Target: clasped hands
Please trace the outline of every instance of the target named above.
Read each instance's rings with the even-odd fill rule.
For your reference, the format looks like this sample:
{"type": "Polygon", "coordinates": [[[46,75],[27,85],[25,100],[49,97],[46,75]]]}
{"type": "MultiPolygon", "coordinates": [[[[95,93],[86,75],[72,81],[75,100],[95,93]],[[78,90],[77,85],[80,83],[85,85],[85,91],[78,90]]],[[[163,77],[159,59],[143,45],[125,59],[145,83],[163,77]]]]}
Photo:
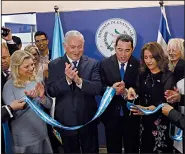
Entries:
{"type": "Polygon", "coordinates": [[[66,80],[70,83],[72,83],[73,80],[77,85],[80,85],[82,83],[82,79],[78,76],[78,72],[76,67],[75,69],[74,66],[70,64],[66,63],[65,64],[65,70],[66,80]]]}

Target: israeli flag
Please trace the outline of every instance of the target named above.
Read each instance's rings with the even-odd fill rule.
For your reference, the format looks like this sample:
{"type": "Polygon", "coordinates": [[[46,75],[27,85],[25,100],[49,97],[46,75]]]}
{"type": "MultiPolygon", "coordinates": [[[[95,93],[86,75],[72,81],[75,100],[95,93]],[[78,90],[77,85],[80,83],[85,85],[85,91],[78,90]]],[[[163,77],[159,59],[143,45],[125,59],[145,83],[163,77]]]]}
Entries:
{"type": "Polygon", "coordinates": [[[165,9],[164,5],[162,8],[161,6],[161,16],[160,23],[159,27],[158,32],[157,42],[161,45],[166,55],[168,55],[167,52],[167,45],[170,38],[171,40],[171,36],[167,20],[165,9]]]}

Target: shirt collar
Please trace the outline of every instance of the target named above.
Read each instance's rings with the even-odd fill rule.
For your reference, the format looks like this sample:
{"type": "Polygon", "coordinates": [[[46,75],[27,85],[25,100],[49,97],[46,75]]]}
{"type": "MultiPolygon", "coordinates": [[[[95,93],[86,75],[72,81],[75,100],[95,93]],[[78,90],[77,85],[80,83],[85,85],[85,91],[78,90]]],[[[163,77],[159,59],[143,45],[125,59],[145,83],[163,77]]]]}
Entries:
{"type": "MultiPolygon", "coordinates": [[[[128,62],[128,61],[124,63],[124,69],[126,69],[128,62]]],[[[118,59],[119,69],[121,68],[121,64],[122,64],[118,59]]]]}
{"type": "MultiPolygon", "coordinates": [[[[69,57],[66,53],[66,55],[70,63],[71,63],[75,60],[73,60],[70,58],[69,57]]],[[[77,62],[76,66],[78,66],[79,62],[79,60],[76,61],[77,62]]]]}
{"type": "MultiPolygon", "coordinates": [[[[11,72],[10,67],[8,68],[8,72],[11,72]]],[[[3,71],[4,76],[8,75],[3,71]]]]}

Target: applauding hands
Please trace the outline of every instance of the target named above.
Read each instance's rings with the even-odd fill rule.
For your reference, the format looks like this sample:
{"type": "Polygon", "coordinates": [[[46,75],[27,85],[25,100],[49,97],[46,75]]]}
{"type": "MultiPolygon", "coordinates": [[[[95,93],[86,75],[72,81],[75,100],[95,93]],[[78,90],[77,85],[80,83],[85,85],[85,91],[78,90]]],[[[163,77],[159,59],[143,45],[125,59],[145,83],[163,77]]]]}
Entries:
{"type": "Polygon", "coordinates": [[[24,91],[26,95],[32,98],[39,97],[41,98],[42,102],[45,102],[45,97],[44,93],[45,91],[44,87],[41,83],[37,83],[34,89],[28,91],[24,91]]]}
{"type": "Polygon", "coordinates": [[[82,83],[82,79],[78,76],[78,72],[76,67],[75,69],[74,66],[70,64],[66,63],[65,62],[65,67],[66,65],[65,70],[66,79],[70,84],[73,80],[77,85],[80,85],[82,83]]]}
{"type": "Polygon", "coordinates": [[[165,97],[168,103],[180,102],[181,98],[181,96],[177,88],[175,87],[174,86],[174,90],[166,90],[165,93],[165,97]]]}

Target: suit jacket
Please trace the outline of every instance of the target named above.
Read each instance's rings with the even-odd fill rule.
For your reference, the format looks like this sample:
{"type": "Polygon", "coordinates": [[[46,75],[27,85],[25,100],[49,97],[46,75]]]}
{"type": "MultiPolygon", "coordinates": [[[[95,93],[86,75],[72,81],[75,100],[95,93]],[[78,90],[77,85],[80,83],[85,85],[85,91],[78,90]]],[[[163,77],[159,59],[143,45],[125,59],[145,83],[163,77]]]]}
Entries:
{"type": "MultiPolygon", "coordinates": [[[[115,82],[120,82],[121,80],[120,72],[119,67],[118,61],[116,55],[115,55],[103,60],[100,64],[100,71],[103,87],[102,92],[104,92],[106,87],[109,86],[111,87],[115,82]]],[[[110,128],[113,128],[116,123],[118,122],[120,114],[120,108],[122,105],[124,116],[128,116],[129,115],[129,111],[126,106],[126,102],[123,98],[122,96],[115,95],[112,100],[110,104],[103,114],[102,113],[101,119],[102,121],[105,125],[106,126],[110,128]]],[[[130,88],[131,87],[135,88],[136,86],[137,77],[138,75],[139,62],[140,61],[136,60],[132,55],[128,61],[127,67],[125,71],[124,80],[126,88],[130,88]]]]}
{"type": "Polygon", "coordinates": [[[184,78],[185,78],[185,61],[182,59],[180,59],[176,65],[174,71],[174,76],[176,84],[179,80],[180,80],[184,78]]]}
{"type": "MultiPolygon", "coordinates": [[[[10,116],[7,110],[5,109],[7,108],[1,107],[1,113],[2,123],[10,119],[10,116]]],[[[1,127],[1,132],[2,136],[1,141],[1,152],[4,153],[5,151],[4,138],[3,127],[1,127]]],[[[1,72],[1,93],[2,91],[4,86],[7,80],[7,79],[4,75],[2,71],[1,72]]],[[[1,106],[5,105],[4,104],[4,102],[1,96],[1,106]]]]}
{"type": "MultiPolygon", "coordinates": [[[[86,56],[82,56],[79,62],[77,70],[79,71],[79,77],[81,77],[83,81],[81,90],[80,88],[78,88],[75,84],[75,89],[72,89],[68,84],[66,79],[65,70],[65,62],[70,63],[69,62],[66,55],[64,55],[64,56],[50,62],[48,66],[49,70],[49,74],[47,82],[46,80],[47,90],[48,94],[52,97],[56,97],[55,114],[55,119],[59,121],[61,123],[66,126],[73,126],[85,124],[87,122],[92,119],[92,118],[95,114],[97,110],[97,103],[95,99],[95,96],[100,94],[101,88],[101,81],[99,73],[99,65],[97,61],[86,56]]],[[[76,131],[69,131],[63,130],[64,135],[71,135],[76,133],[76,131]]],[[[83,130],[82,131],[87,127],[83,127],[83,128],[79,130],[83,130]]]]}
{"type": "Polygon", "coordinates": [[[1,70],[1,89],[2,91],[5,83],[6,83],[7,79],[1,70]]]}
{"type": "Polygon", "coordinates": [[[5,107],[1,107],[1,122],[3,123],[7,121],[11,118],[10,115],[5,107]]]}
{"type": "Polygon", "coordinates": [[[177,127],[178,127],[184,130],[185,128],[185,116],[181,113],[174,109],[173,109],[169,112],[168,117],[177,127]]]}

